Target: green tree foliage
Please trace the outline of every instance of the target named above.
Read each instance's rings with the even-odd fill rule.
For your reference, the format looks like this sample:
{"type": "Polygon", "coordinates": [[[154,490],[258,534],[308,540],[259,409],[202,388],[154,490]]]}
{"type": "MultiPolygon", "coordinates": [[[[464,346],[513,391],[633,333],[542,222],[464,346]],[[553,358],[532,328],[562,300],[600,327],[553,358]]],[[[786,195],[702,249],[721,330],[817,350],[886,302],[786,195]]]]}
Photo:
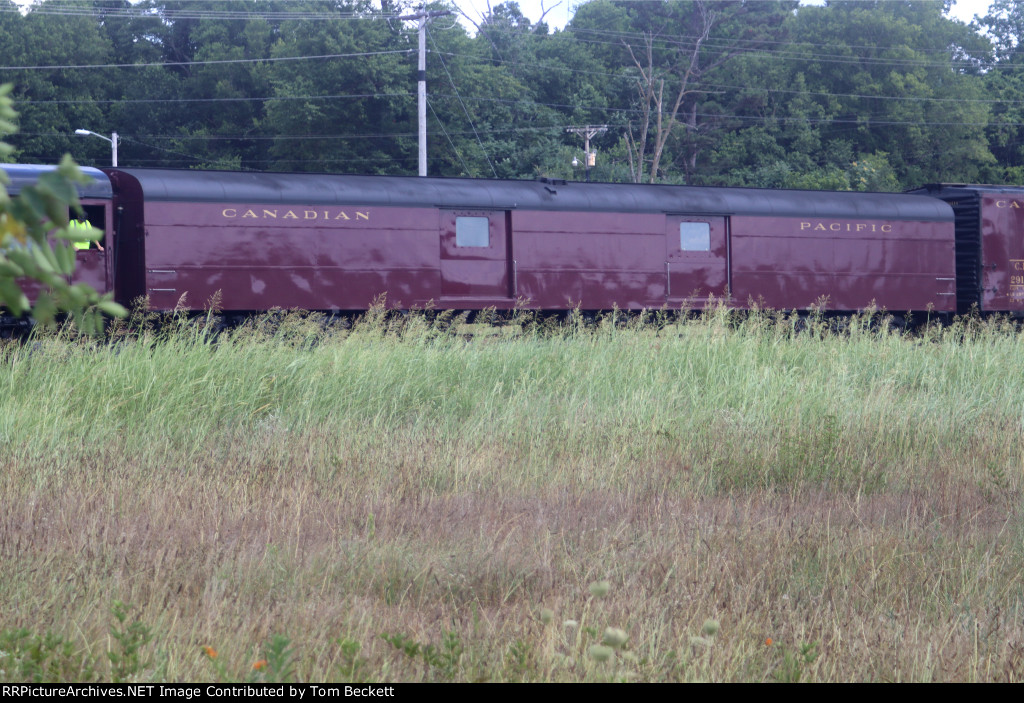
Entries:
{"type": "MultiPolygon", "coordinates": [[[[1018,180],[1024,177],[1024,86],[1018,38],[1024,30],[1024,12],[1018,2],[1001,0],[973,27],[946,18],[939,0],[831,1],[815,7],[790,0],[741,1],[679,0],[591,0],[580,5],[564,31],[527,19],[516,2],[497,3],[468,30],[452,16],[434,18],[427,26],[429,174],[480,177],[582,177],[570,164],[583,159],[583,143],[567,126],[608,125],[591,146],[599,153],[593,179],[779,187],[900,189],[928,181],[1018,180]]],[[[23,17],[9,0],[0,0],[0,77],[13,83],[23,114],[13,159],[49,163],[68,150],[83,163],[108,164],[109,145],[72,135],[76,128],[121,134],[123,165],[408,174],[416,173],[416,22],[398,19],[421,7],[412,0],[142,0],[76,0],[76,13],[55,12],[70,0],[42,0],[23,17]]],[[[456,9],[437,1],[428,10],[456,9]]]]}
{"type": "Polygon", "coordinates": [[[1024,183],[1024,47],[1019,43],[1024,34],[1024,6],[1013,0],[995,0],[984,17],[976,18],[974,29],[985,33],[992,41],[993,51],[984,76],[984,82],[987,96],[994,100],[987,135],[989,145],[997,161],[985,174],[986,181],[1024,183]]]}
{"type": "MultiPolygon", "coordinates": [[[[793,47],[790,61],[795,82],[805,87],[817,114],[820,143],[844,142],[855,156],[885,153],[902,184],[957,180],[962,182],[976,180],[980,168],[993,160],[983,133],[989,114],[979,74],[988,43],[962,24],[944,18],[938,3],[901,1],[852,3],[832,2],[823,7],[802,7],[794,18],[794,35],[805,39],[793,47]]],[[[824,167],[848,164],[822,163],[824,167]]]]}
{"type": "MultiPolygon", "coordinates": [[[[11,199],[6,192],[6,175],[0,172],[0,304],[17,317],[28,312],[41,323],[51,323],[59,312],[71,313],[80,329],[88,333],[98,333],[102,326],[101,312],[122,317],[126,312],[107,295],[102,297],[86,285],[69,283],[75,267],[75,251],[71,241],[80,241],[83,236],[81,230],[69,231],[69,210],[80,207],[74,183],[88,182],[70,158],[65,156],[57,169],[41,176],[38,183],[23,188],[15,199],[11,199]],[[35,300],[30,302],[23,285],[31,285],[35,300]]],[[[12,86],[6,84],[0,87],[0,138],[14,131],[13,121],[16,117],[10,97],[12,86]]],[[[12,148],[0,141],[0,155],[8,155],[12,148]]],[[[93,230],[96,240],[103,234],[98,230],[93,230]]]]}
{"type": "MultiPolygon", "coordinates": [[[[0,66],[7,67],[0,76],[1,81],[14,84],[13,97],[20,110],[20,134],[15,142],[17,158],[37,161],[45,159],[47,155],[59,155],[83,146],[73,133],[76,128],[87,128],[97,131],[109,131],[103,101],[106,97],[107,83],[101,71],[66,68],[73,65],[100,65],[108,62],[111,54],[109,44],[102,35],[95,20],[86,14],[47,14],[48,2],[41,3],[37,9],[23,17],[17,12],[10,12],[13,3],[3,0],[6,6],[2,14],[8,35],[0,45],[0,66]]],[[[102,153],[102,148],[91,144],[84,147],[102,153]]]]}
{"type": "Polygon", "coordinates": [[[528,178],[544,172],[552,155],[558,152],[564,132],[564,117],[545,92],[543,77],[550,73],[545,58],[537,52],[549,39],[546,25],[531,23],[513,2],[495,6],[476,26],[476,37],[470,37],[459,23],[435,21],[428,28],[428,81],[431,110],[428,125],[438,132],[430,144],[431,171],[479,177],[528,178]]]}
{"type": "Polygon", "coordinates": [[[688,183],[696,178],[698,159],[714,141],[714,136],[729,114],[728,101],[722,102],[716,81],[728,81],[736,58],[782,38],[786,16],[796,7],[795,2],[754,3],[742,2],[611,2],[603,0],[584,7],[573,22],[574,33],[609,45],[598,50],[609,64],[609,70],[617,70],[625,80],[619,80],[619,100],[630,104],[624,138],[632,180],[654,182],[663,178],[666,164],[671,164],[688,183]]]}
{"type": "MultiPolygon", "coordinates": [[[[173,60],[166,50],[166,37],[171,28],[159,15],[156,7],[147,3],[132,4],[125,0],[96,0],[94,7],[101,30],[110,46],[110,68],[102,69],[102,74],[107,82],[107,118],[102,126],[120,134],[124,151],[134,166],[168,165],[173,166],[192,165],[193,161],[180,161],[180,145],[161,137],[179,135],[188,129],[185,118],[191,114],[190,106],[177,102],[184,97],[183,76],[178,67],[167,63],[173,60]]],[[[102,152],[103,145],[94,139],[79,139],[73,152],[80,160],[98,164],[107,163],[102,152]]]]}
{"type": "MultiPolygon", "coordinates": [[[[267,69],[274,98],[267,103],[264,131],[275,137],[270,153],[273,168],[292,171],[339,171],[373,173],[394,173],[416,168],[415,133],[415,47],[397,19],[373,18],[374,8],[367,0],[334,3],[334,9],[321,19],[282,21],[270,54],[277,59],[306,56],[333,57],[296,61],[278,60],[267,69]]],[[[291,8],[323,9],[322,3],[292,3],[291,8]]]]}

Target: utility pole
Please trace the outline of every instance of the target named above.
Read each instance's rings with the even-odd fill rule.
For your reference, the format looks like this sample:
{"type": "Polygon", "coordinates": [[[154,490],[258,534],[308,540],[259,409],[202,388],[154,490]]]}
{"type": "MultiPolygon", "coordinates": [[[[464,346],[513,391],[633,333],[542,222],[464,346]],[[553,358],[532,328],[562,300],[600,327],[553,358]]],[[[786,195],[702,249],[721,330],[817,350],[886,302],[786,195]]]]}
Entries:
{"type": "Polygon", "coordinates": [[[418,124],[419,176],[424,178],[427,174],[426,108],[426,65],[425,34],[427,21],[431,18],[453,14],[449,11],[426,11],[422,9],[418,12],[410,15],[399,16],[399,20],[419,20],[418,39],[419,56],[418,61],[418,124]]]}
{"type": "Polygon", "coordinates": [[[596,165],[596,153],[590,152],[590,140],[598,134],[608,131],[607,125],[593,126],[595,125],[590,125],[583,127],[570,127],[565,130],[569,133],[575,133],[584,137],[585,143],[585,151],[586,181],[590,183],[590,167],[596,165]]]}

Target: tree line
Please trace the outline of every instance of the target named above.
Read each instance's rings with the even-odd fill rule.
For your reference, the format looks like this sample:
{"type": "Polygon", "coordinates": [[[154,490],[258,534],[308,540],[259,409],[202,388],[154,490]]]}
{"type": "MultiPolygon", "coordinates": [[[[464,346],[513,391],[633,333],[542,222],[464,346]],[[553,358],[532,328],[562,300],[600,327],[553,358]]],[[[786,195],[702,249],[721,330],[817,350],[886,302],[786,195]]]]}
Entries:
{"type": "MultiPolygon", "coordinates": [[[[1024,52],[1017,41],[1024,31],[1024,9],[1015,0],[997,0],[987,16],[970,25],[946,18],[942,1],[827,2],[822,6],[801,6],[795,1],[591,1],[581,5],[562,31],[526,19],[515,2],[498,3],[470,32],[453,16],[434,18],[427,27],[429,174],[489,178],[582,178],[586,162],[580,137],[566,128],[584,125],[607,126],[591,143],[597,154],[591,180],[827,189],[898,190],[929,182],[1024,183],[1024,52]]],[[[54,164],[67,151],[85,165],[108,165],[111,148],[99,139],[74,135],[76,128],[121,135],[121,166],[402,174],[416,174],[416,23],[403,19],[421,6],[404,0],[221,0],[199,3],[176,0],[44,0],[23,12],[9,0],[0,0],[0,83],[13,83],[20,124],[8,160],[54,164]]],[[[456,9],[440,1],[426,9],[456,9]]]]}

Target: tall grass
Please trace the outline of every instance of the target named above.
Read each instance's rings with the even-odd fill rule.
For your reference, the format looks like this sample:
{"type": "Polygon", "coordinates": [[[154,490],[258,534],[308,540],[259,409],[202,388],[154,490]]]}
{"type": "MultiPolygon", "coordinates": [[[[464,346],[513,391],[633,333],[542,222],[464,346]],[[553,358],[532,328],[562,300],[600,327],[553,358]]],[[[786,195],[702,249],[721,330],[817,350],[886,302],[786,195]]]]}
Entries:
{"type": "Polygon", "coordinates": [[[170,319],[157,331],[141,325],[102,344],[54,334],[2,349],[0,437],[7,466],[0,478],[0,589],[10,605],[0,616],[0,632],[54,633],[105,678],[112,602],[130,603],[153,637],[137,676],[174,679],[245,678],[264,647],[292,647],[294,678],[397,680],[1019,680],[1024,666],[1021,493],[1024,339],[1011,324],[970,319],[905,335],[874,314],[840,322],[718,310],[693,319],[662,314],[555,325],[523,315],[503,329],[466,325],[448,314],[389,317],[377,309],[350,328],[327,326],[318,317],[281,313],[214,336],[206,325],[170,319]],[[627,633],[626,642],[602,643],[608,627],[627,633]],[[607,580],[610,592],[598,598],[587,584],[607,580]],[[722,629],[709,635],[701,624],[711,617],[722,629]]]}

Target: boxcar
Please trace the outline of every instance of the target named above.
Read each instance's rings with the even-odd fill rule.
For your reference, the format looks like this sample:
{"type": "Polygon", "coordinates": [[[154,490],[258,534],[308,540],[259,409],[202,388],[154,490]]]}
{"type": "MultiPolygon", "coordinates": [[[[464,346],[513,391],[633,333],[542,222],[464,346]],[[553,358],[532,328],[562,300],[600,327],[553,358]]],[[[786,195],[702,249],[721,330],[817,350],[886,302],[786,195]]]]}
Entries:
{"type": "Polygon", "coordinates": [[[1024,188],[1008,186],[933,184],[911,191],[945,200],[954,208],[956,222],[957,280],[958,313],[965,313],[973,306],[982,311],[1009,313],[1018,316],[1024,313],[1024,188]]]}

